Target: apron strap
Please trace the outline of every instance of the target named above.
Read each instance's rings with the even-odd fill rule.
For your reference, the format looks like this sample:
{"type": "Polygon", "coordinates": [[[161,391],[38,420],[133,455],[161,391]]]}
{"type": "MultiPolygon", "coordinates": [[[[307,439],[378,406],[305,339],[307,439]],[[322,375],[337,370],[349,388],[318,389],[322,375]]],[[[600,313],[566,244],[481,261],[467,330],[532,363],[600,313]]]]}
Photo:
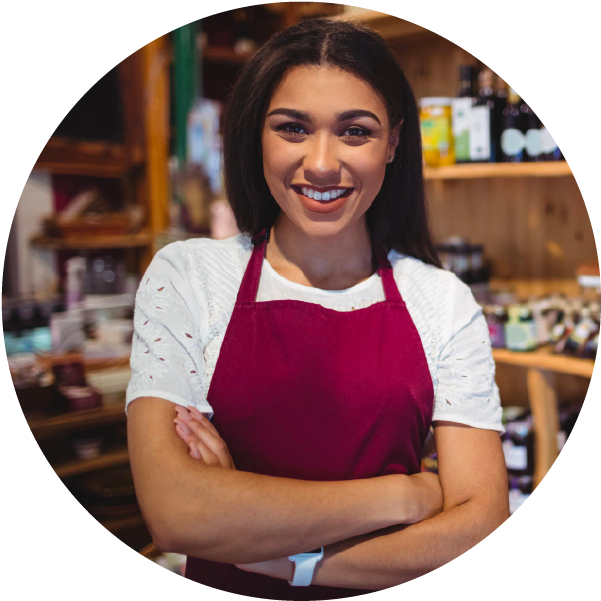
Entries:
{"type": "MultiPolygon", "coordinates": [[[[265,228],[253,236],[251,240],[254,246],[249,263],[245,271],[237,297],[237,302],[255,302],[258,289],[262,266],[265,255],[265,250],[271,231],[265,228]]],[[[372,247],[378,263],[378,272],[382,281],[385,297],[387,301],[397,301],[402,302],[402,297],[393,276],[393,269],[381,244],[377,244],[372,247]]]]}
{"type": "Polygon", "coordinates": [[[237,303],[244,302],[255,302],[261,273],[262,264],[265,256],[266,245],[271,231],[265,228],[253,236],[251,240],[254,246],[250,260],[245,271],[237,297],[237,303]]]}
{"type": "Polygon", "coordinates": [[[379,244],[374,244],[373,249],[378,265],[378,272],[382,281],[385,297],[387,301],[394,301],[403,302],[401,295],[393,275],[393,270],[383,246],[379,244]]]}

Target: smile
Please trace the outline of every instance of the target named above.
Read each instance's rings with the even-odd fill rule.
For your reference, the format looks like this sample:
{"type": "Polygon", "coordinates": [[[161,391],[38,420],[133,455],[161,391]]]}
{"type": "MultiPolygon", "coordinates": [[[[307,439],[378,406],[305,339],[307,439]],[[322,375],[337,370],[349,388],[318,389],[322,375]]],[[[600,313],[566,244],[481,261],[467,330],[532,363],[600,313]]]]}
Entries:
{"type": "Polygon", "coordinates": [[[318,190],[313,188],[297,186],[293,185],[292,187],[297,193],[314,200],[321,202],[330,202],[350,195],[354,188],[341,188],[337,187],[324,190],[318,190]]]}

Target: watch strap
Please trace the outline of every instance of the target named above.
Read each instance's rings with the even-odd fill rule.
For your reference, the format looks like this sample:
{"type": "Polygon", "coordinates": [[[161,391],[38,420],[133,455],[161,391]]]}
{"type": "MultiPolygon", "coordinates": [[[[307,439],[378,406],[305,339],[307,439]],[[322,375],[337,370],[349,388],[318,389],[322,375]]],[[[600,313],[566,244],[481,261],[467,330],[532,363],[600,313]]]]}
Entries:
{"type": "Polygon", "coordinates": [[[315,567],[317,562],[320,558],[319,556],[297,556],[294,561],[295,565],[294,577],[292,581],[288,581],[291,586],[309,586],[312,580],[315,567]]]}

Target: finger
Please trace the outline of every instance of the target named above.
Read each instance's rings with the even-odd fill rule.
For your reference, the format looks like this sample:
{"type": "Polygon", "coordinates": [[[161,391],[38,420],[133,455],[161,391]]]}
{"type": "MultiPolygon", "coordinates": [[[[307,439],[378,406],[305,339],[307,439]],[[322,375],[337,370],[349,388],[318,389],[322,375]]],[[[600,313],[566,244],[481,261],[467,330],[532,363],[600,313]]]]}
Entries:
{"type": "Polygon", "coordinates": [[[177,435],[188,445],[192,441],[197,439],[197,437],[189,432],[190,431],[186,432],[183,430],[183,426],[180,426],[176,421],[175,430],[177,435]]]}
{"type": "Polygon", "coordinates": [[[233,462],[226,444],[221,438],[215,436],[199,422],[194,419],[186,423],[179,417],[174,420],[183,431],[183,432],[193,438],[190,438],[198,443],[200,441],[206,446],[209,451],[219,459],[219,465],[229,469],[235,469],[233,462]]]}
{"type": "Polygon", "coordinates": [[[178,416],[182,418],[186,421],[191,421],[193,418],[192,414],[184,407],[177,405],[176,404],[175,409],[175,410],[178,416]]]}
{"type": "Polygon", "coordinates": [[[216,437],[221,438],[220,434],[210,420],[207,418],[195,408],[192,408],[190,412],[193,416],[196,419],[204,426],[212,432],[216,437]]]}
{"type": "Polygon", "coordinates": [[[210,451],[210,450],[201,440],[191,441],[190,446],[192,453],[195,458],[201,458],[204,463],[209,466],[217,467],[221,466],[220,458],[210,451]]]}
{"type": "Polygon", "coordinates": [[[174,421],[177,430],[178,427],[184,435],[184,440],[196,439],[198,437],[196,433],[192,431],[188,422],[184,422],[181,418],[175,418],[174,421]]]}

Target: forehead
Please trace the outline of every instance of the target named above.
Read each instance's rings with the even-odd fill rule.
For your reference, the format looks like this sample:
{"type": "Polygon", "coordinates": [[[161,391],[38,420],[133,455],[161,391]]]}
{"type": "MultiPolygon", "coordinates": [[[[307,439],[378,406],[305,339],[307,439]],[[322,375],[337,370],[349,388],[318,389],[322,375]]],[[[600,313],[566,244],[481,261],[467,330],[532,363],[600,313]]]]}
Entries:
{"type": "Polygon", "coordinates": [[[368,83],[354,75],[337,67],[304,66],[293,68],[287,72],[272,96],[268,110],[283,107],[306,111],[316,116],[324,117],[353,109],[361,109],[370,110],[380,117],[383,124],[387,121],[386,108],[383,100],[379,93],[368,83]]]}

